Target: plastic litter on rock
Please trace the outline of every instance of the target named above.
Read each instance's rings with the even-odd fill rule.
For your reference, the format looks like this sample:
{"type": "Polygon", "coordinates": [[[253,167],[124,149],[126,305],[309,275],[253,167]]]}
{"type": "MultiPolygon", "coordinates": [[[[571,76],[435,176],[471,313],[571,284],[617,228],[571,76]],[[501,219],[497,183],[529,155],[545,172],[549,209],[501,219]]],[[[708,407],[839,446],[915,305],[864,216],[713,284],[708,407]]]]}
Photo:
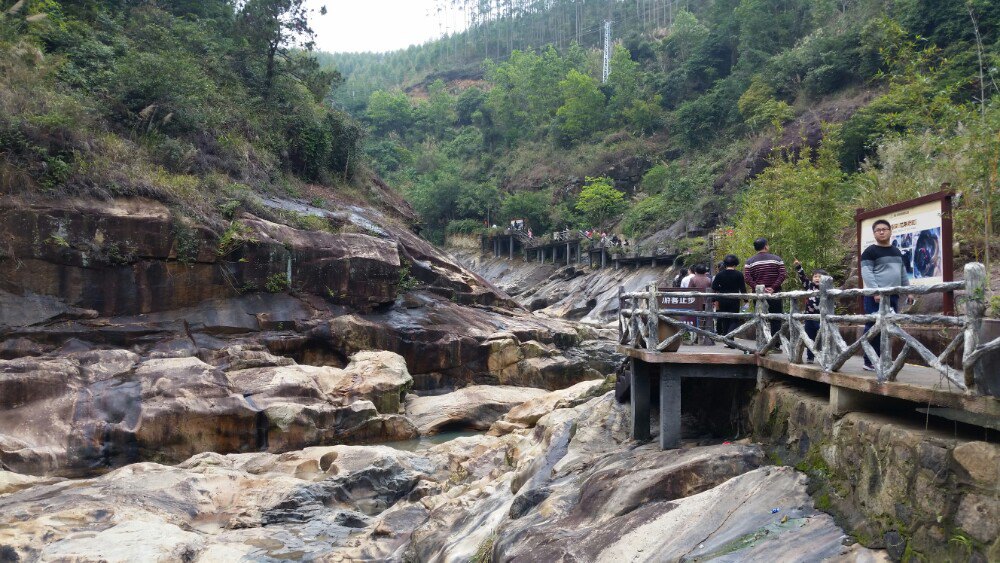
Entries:
{"type": "Polygon", "coordinates": [[[772,514],[776,514],[776,513],[780,512],[780,508],[772,508],[771,511],[772,514]]]}

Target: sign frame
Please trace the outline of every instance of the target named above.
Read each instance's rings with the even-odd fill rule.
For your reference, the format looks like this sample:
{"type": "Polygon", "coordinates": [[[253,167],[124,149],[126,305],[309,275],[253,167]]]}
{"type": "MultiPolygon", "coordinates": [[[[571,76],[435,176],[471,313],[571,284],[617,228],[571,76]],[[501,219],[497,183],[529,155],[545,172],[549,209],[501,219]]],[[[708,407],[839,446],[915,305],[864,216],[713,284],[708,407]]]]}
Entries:
{"type": "MultiPolygon", "coordinates": [[[[940,202],[941,232],[942,282],[953,282],[953,240],[952,199],[955,194],[949,188],[948,184],[944,184],[941,191],[873,210],[857,209],[855,215],[856,231],[857,268],[859,279],[859,285],[863,288],[863,282],[861,278],[862,230],[862,223],[868,219],[888,218],[889,215],[931,203],[940,202]]],[[[943,315],[954,315],[954,292],[949,292],[943,294],[943,315]]],[[[859,297],[859,308],[861,299],[859,297]]]]}

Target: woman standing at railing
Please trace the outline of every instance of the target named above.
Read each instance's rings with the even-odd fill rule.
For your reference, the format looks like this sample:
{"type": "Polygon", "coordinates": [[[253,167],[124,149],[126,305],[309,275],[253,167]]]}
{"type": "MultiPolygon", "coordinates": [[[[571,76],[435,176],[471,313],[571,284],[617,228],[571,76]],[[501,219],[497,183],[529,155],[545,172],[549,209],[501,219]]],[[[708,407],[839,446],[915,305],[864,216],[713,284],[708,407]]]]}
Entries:
{"type": "MultiPolygon", "coordinates": [[[[746,289],[745,281],[742,273],[736,269],[740,261],[737,256],[730,254],[724,257],[723,263],[724,269],[715,276],[711,286],[712,291],[716,293],[745,293],[746,289]]],[[[730,313],[738,313],[740,309],[740,300],[729,298],[716,299],[716,311],[730,313]]],[[[737,319],[733,318],[719,318],[716,322],[716,332],[721,335],[725,335],[729,333],[736,323],[737,319]]],[[[733,348],[733,346],[727,344],[728,347],[733,348]]]]}

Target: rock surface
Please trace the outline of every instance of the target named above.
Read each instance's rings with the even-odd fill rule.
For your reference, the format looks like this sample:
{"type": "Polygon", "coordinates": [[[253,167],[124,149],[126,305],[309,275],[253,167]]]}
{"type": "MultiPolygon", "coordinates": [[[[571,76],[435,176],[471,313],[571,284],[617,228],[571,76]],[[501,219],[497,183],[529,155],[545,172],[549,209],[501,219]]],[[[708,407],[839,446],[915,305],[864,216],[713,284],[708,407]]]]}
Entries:
{"type": "Polygon", "coordinates": [[[408,439],[416,435],[415,427],[399,414],[399,398],[413,385],[402,358],[390,352],[357,353],[344,369],[296,365],[290,359],[273,356],[263,350],[237,346],[221,350],[213,359],[221,362],[219,368],[192,356],[142,358],[135,353],[120,349],[71,352],[55,358],[22,358],[0,362],[0,463],[16,471],[34,473],[49,472],[70,474],[144,460],[176,462],[202,452],[284,451],[316,444],[408,439]]]}
{"type": "MultiPolygon", "coordinates": [[[[684,555],[737,561],[772,559],[776,552],[815,560],[872,561],[872,551],[843,545],[844,536],[829,517],[814,510],[803,475],[790,468],[761,467],[766,459],[760,447],[738,443],[661,452],[654,444],[637,445],[627,440],[625,410],[608,394],[574,406],[561,406],[539,418],[534,429],[521,429],[499,436],[480,435],[457,439],[413,453],[375,445],[318,447],[280,454],[199,454],[174,467],[150,463],[133,464],[97,478],[36,484],[0,497],[0,549],[25,561],[63,558],[83,561],[268,559],[465,561],[485,557],[500,560],[672,560],[684,555]]],[[[536,404],[560,406],[555,394],[536,404]]]]}
{"type": "Polygon", "coordinates": [[[602,326],[617,319],[618,309],[618,287],[622,286],[629,292],[644,289],[651,283],[666,285],[672,275],[669,264],[654,268],[650,267],[614,269],[609,259],[608,267],[595,270],[590,269],[586,264],[561,265],[516,262],[480,254],[478,249],[453,249],[454,253],[464,265],[491,282],[508,294],[524,307],[549,317],[579,320],[590,324],[602,326]]]}
{"type": "Polygon", "coordinates": [[[527,400],[547,395],[545,391],[539,389],[508,386],[488,386],[478,385],[464,388],[444,395],[419,397],[413,396],[407,398],[405,405],[406,416],[414,423],[421,435],[435,434],[445,429],[468,429],[487,430],[497,420],[513,408],[527,400]]]}

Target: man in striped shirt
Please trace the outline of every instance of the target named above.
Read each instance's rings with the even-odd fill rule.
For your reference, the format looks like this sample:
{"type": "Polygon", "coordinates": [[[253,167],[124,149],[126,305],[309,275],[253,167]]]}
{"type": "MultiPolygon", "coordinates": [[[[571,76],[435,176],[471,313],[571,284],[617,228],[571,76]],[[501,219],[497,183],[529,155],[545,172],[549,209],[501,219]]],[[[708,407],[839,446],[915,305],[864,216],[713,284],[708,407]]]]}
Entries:
{"type": "MultiPolygon", "coordinates": [[[[744,278],[750,292],[755,292],[758,285],[764,285],[764,293],[771,294],[780,291],[781,286],[787,276],[785,265],[783,261],[779,256],[770,253],[767,239],[762,237],[754,240],[754,249],[758,252],[747,260],[744,270],[744,278]]],[[[771,299],[767,301],[770,313],[783,313],[783,303],[781,299],[771,299]]],[[[781,320],[770,320],[770,325],[772,336],[780,330],[781,320]]]]}

